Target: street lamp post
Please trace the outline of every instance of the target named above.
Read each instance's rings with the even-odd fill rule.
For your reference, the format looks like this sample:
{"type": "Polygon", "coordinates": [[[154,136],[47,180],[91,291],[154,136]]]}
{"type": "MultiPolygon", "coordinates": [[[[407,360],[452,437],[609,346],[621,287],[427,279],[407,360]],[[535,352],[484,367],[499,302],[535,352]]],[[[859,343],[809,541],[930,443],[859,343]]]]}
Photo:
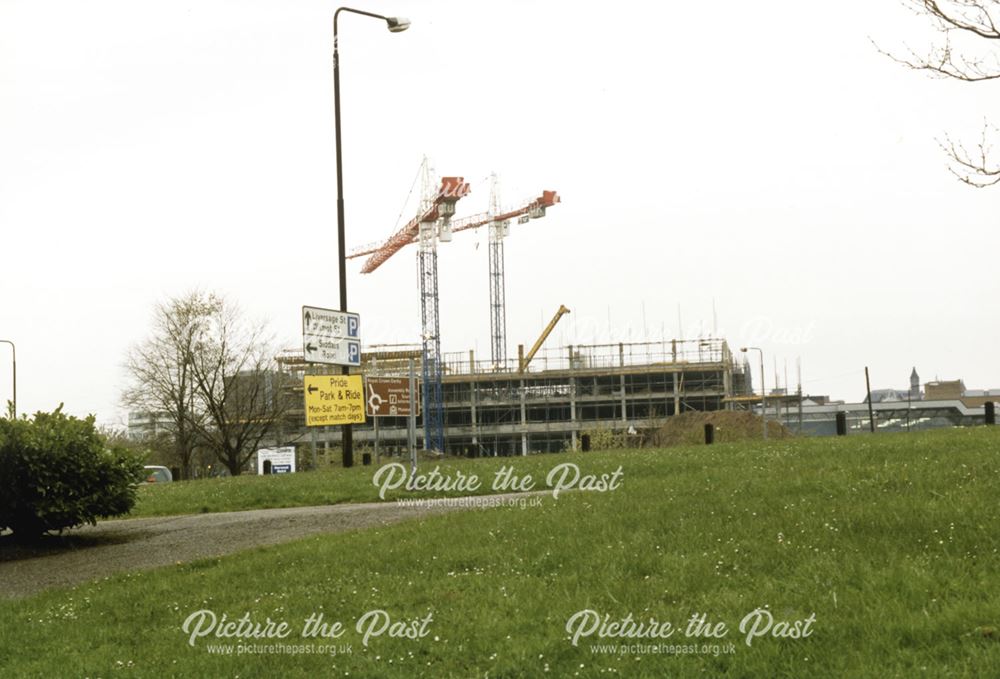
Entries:
{"type": "Polygon", "coordinates": [[[14,418],[17,419],[17,381],[16,358],[16,349],[15,345],[12,341],[0,339],[0,343],[5,343],[10,345],[12,350],[12,368],[13,372],[12,377],[12,383],[13,393],[12,402],[14,413],[14,418]]]}
{"type": "Polygon", "coordinates": [[[766,401],[766,392],[764,380],[765,375],[764,368],[763,354],[762,349],[755,347],[741,347],[741,352],[745,353],[750,350],[754,350],[758,352],[760,356],[761,387],[763,430],[763,437],[765,441],[768,438],[766,401]]]}
{"type": "MultiPolygon", "coordinates": [[[[337,202],[339,266],[340,310],[347,313],[345,216],[343,182],[340,99],[339,49],[338,44],[338,18],[342,11],[384,20],[390,32],[403,32],[411,25],[408,19],[386,16],[346,7],[340,7],[335,11],[333,23],[334,50],[333,55],[335,124],[336,150],[337,202]]],[[[343,425],[342,436],[342,460],[344,468],[353,466],[353,444],[352,425],[343,425]]],[[[348,375],[351,369],[346,365],[342,367],[342,375],[348,375]]]]}

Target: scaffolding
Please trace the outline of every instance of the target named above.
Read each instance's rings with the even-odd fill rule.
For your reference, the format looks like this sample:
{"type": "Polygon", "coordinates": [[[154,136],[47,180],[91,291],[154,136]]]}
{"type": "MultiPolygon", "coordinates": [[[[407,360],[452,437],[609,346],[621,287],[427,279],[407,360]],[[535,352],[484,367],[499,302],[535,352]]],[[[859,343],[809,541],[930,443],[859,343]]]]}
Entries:
{"type": "MultiPolygon", "coordinates": [[[[519,372],[516,359],[497,367],[490,356],[480,360],[473,351],[442,354],[443,451],[468,455],[515,455],[576,449],[582,432],[592,429],[609,429],[620,432],[643,431],[658,427],[664,419],[680,412],[730,409],[732,396],[745,392],[747,375],[742,364],[735,362],[727,343],[719,338],[567,346],[540,351],[526,372],[519,372]]],[[[406,376],[410,359],[421,360],[422,349],[394,347],[392,351],[363,352],[360,372],[374,376],[406,376]]],[[[405,423],[381,421],[380,430],[383,440],[405,437],[405,423]]],[[[362,442],[374,437],[370,423],[355,426],[355,439],[362,442]]],[[[304,370],[293,353],[278,359],[288,371],[304,370]]],[[[335,430],[323,434],[337,438],[340,434],[335,430]]],[[[290,417],[303,417],[300,411],[290,417]]]]}

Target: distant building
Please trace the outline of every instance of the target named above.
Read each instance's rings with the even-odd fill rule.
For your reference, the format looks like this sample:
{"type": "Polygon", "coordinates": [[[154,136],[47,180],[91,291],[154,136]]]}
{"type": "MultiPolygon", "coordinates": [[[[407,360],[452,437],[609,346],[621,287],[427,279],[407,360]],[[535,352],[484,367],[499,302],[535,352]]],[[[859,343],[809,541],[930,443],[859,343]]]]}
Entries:
{"type": "Polygon", "coordinates": [[[128,438],[135,440],[139,440],[151,438],[173,431],[173,419],[167,412],[130,411],[128,415],[128,438]]]}
{"type": "Polygon", "coordinates": [[[960,399],[966,391],[964,383],[961,379],[957,380],[952,380],[928,382],[925,386],[925,398],[928,400],[941,400],[960,399]]]}
{"type": "Polygon", "coordinates": [[[963,379],[928,382],[925,386],[925,398],[929,400],[959,400],[968,407],[982,407],[987,401],[1000,402],[1000,389],[970,390],[965,387],[963,379]]]}
{"type": "MultiPolygon", "coordinates": [[[[893,389],[876,389],[871,391],[871,399],[873,404],[924,401],[959,401],[965,406],[971,408],[981,407],[988,401],[1000,402],[1000,389],[974,390],[967,389],[962,379],[948,380],[937,380],[926,383],[922,392],[920,388],[920,379],[915,367],[911,370],[910,381],[910,386],[908,390],[893,389]]],[[[861,403],[868,404],[867,396],[861,403]]]]}
{"type": "MultiPolygon", "coordinates": [[[[871,391],[871,402],[873,403],[905,402],[911,399],[911,391],[907,390],[887,389],[876,389],[871,391]]],[[[868,403],[867,395],[862,403],[868,403]]]]}
{"type": "MultiPolygon", "coordinates": [[[[920,390],[919,376],[914,366],[911,372],[910,379],[910,386],[908,390],[900,389],[875,389],[871,391],[871,400],[873,404],[878,403],[910,402],[922,400],[922,396],[920,390]]],[[[866,396],[862,403],[868,403],[868,397],[866,396]]]]}
{"type": "Polygon", "coordinates": [[[961,400],[968,406],[973,407],[983,406],[988,401],[996,402],[1000,403],[1000,389],[972,390],[965,390],[961,400]]]}

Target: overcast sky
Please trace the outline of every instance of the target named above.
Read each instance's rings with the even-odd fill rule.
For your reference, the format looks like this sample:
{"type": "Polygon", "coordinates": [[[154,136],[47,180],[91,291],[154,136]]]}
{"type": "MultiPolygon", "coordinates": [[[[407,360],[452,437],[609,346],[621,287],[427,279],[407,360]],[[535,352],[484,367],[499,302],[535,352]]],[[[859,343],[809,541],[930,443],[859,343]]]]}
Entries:
{"type": "MultiPolygon", "coordinates": [[[[341,41],[345,182],[349,245],[383,239],[416,208],[406,197],[424,154],[441,174],[464,175],[475,193],[459,204],[459,216],[487,209],[490,172],[500,174],[505,204],[554,188],[564,199],[545,219],[514,227],[506,243],[508,344],[531,343],[561,303],[572,309],[550,341],[569,344],[711,334],[764,348],[770,376],[801,357],[805,392],[855,400],[864,396],[863,366],[870,365],[874,387],[905,387],[914,364],[923,380],[963,378],[969,388],[1000,387],[996,209],[1000,190],[973,190],[952,179],[935,140],[947,133],[974,142],[995,97],[993,86],[934,80],[903,69],[875,51],[870,37],[889,47],[925,45],[932,33],[893,0],[819,3],[722,1],[710,3],[460,2],[381,2],[363,8],[411,18],[410,31],[391,35],[379,21],[342,14],[341,41]]],[[[153,303],[194,288],[225,293],[294,348],[299,338],[301,305],[338,306],[331,50],[333,4],[318,1],[46,2],[0,0],[0,337],[18,343],[19,409],[24,413],[64,404],[72,414],[96,413],[101,422],[121,421],[122,354],[146,335],[153,303]]],[[[443,350],[490,352],[486,233],[466,232],[440,248],[441,326],[443,350]]],[[[349,266],[350,307],[362,314],[366,342],[417,342],[420,323],[415,250],[411,246],[372,275],[360,275],[360,259],[349,266]]],[[[0,400],[10,398],[9,349],[0,345],[0,400]]]]}

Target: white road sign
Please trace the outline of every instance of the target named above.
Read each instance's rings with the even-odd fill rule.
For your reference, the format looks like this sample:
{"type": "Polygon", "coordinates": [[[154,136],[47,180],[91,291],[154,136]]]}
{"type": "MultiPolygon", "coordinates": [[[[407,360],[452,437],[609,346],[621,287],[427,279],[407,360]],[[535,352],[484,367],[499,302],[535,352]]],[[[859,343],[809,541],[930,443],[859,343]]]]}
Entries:
{"type": "Polygon", "coordinates": [[[306,362],[354,366],[359,366],[361,361],[360,315],[354,313],[314,307],[303,306],[303,351],[306,362]]]}
{"type": "Polygon", "coordinates": [[[258,474],[265,474],[265,462],[271,461],[270,473],[278,474],[283,473],[293,473],[296,471],[295,466],[295,450],[294,446],[283,447],[267,449],[259,449],[257,453],[257,458],[258,474]]]}

